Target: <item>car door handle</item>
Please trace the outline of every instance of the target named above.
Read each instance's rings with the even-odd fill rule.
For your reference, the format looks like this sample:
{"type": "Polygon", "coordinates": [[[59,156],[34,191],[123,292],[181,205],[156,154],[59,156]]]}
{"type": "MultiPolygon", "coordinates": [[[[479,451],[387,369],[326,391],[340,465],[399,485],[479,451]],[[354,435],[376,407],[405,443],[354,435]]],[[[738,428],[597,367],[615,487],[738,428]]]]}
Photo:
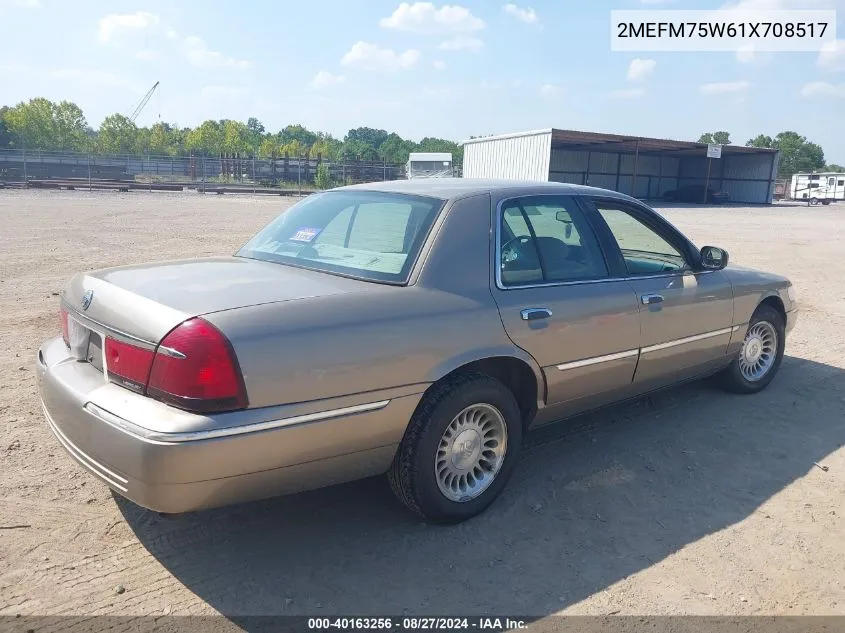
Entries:
{"type": "Polygon", "coordinates": [[[641,300],[642,304],[646,305],[650,305],[660,303],[664,301],[664,297],[659,294],[647,294],[641,296],[641,300]]]}
{"type": "Polygon", "coordinates": [[[521,310],[521,319],[528,321],[548,318],[552,316],[552,311],[547,308],[529,308],[521,310]]]}

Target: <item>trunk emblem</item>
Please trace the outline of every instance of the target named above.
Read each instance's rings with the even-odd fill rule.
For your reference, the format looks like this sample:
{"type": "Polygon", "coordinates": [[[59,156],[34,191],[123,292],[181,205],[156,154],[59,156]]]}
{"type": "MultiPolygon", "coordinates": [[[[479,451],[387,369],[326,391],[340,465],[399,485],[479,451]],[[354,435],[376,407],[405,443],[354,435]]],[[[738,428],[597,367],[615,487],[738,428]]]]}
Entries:
{"type": "Polygon", "coordinates": [[[86,291],[81,300],[81,306],[84,311],[88,309],[92,302],[93,298],[93,291],[91,290],[86,291]]]}

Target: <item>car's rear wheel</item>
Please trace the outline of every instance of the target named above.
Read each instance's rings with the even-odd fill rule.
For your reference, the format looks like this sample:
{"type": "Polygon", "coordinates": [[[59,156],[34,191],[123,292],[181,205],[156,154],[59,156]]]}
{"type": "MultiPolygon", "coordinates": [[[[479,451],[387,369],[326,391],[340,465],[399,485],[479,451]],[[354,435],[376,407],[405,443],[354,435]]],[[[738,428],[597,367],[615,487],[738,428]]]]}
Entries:
{"type": "Polygon", "coordinates": [[[742,347],[737,356],[722,374],[723,384],[728,390],[738,393],[755,393],[766,387],[775,376],[781,364],[784,350],[785,330],[783,319],[778,311],[767,305],[761,305],[755,312],[750,322],[744,338],[742,347]]]}
{"type": "Polygon", "coordinates": [[[442,523],[457,523],[477,515],[493,502],[507,483],[517,460],[522,440],[522,421],[515,398],[506,386],[494,378],[478,373],[467,373],[450,378],[435,386],[420,405],[411,420],[388,475],[393,492],[408,508],[431,522],[442,523]]]}
{"type": "Polygon", "coordinates": [[[810,204],[814,206],[818,205],[820,204],[820,200],[817,198],[811,198],[810,200],[810,204]]]}

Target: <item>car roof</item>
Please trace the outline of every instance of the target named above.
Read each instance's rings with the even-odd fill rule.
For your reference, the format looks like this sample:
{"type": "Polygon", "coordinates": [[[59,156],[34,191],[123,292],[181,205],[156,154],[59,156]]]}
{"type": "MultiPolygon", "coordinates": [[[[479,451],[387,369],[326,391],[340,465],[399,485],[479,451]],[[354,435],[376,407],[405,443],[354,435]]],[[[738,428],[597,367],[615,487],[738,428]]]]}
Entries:
{"type": "Polygon", "coordinates": [[[562,183],[519,180],[459,178],[419,178],[421,179],[400,180],[360,184],[341,187],[335,190],[350,190],[388,192],[435,197],[446,200],[466,197],[483,193],[497,194],[501,196],[510,195],[554,194],[567,195],[598,195],[633,200],[628,196],[614,191],[581,185],[562,183]]]}

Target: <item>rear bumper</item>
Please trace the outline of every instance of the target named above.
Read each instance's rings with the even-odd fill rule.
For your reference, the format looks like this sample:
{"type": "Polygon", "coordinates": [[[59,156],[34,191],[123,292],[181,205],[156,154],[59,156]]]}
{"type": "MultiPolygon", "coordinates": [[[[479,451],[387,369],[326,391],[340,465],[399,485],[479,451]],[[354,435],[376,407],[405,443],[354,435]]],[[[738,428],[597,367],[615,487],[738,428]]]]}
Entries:
{"type": "Polygon", "coordinates": [[[48,424],[66,451],[83,467],[121,495],[146,508],[162,512],[179,513],[301,491],[374,475],[386,471],[421,395],[413,389],[391,390],[307,403],[209,416],[189,414],[107,383],[95,368],[70,358],[60,338],[46,342],[37,355],[37,387],[48,424]]]}

